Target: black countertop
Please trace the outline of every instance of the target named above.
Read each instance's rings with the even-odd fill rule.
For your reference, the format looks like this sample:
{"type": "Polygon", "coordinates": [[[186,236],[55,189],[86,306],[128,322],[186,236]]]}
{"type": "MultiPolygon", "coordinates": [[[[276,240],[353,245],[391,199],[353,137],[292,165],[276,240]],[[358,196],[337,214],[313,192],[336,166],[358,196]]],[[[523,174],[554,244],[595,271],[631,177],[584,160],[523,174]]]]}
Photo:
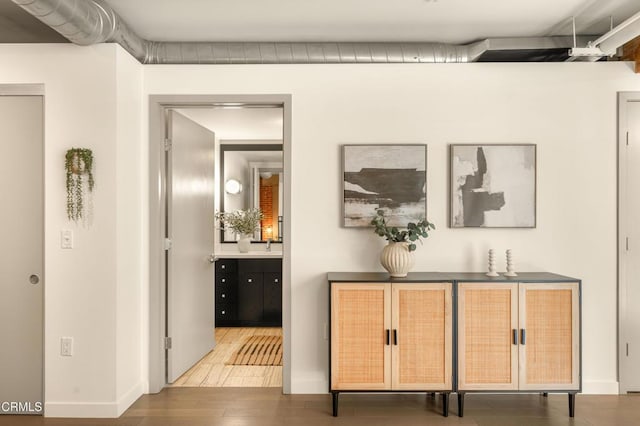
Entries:
{"type": "Polygon", "coordinates": [[[390,277],[388,273],[378,272],[329,272],[327,275],[329,282],[396,282],[400,283],[433,282],[448,282],[452,281],[465,282],[571,282],[576,282],[581,280],[579,279],[548,272],[517,272],[517,277],[506,277],[502,274],[498,277],[488,277],[485,273],[453,272],[410,272],[405,278],[398,278],[390,277]]]}

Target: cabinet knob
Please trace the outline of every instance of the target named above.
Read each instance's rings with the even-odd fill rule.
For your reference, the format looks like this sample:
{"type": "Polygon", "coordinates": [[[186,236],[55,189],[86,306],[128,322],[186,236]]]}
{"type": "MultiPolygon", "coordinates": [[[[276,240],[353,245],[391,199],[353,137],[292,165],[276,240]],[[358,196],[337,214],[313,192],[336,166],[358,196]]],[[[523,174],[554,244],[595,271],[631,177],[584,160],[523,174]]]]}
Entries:
{"type": "Polygon", "coordinates": [[[221,267],[221,269],[226,269],[226,265],[222,264],[221,267]]]}
{"type": "Polygon", "coordinates": [[[252,281],[252,279],[247,279],[247,282],[251,283],[252,281]]]}
{"type": "Polygon", "coordinates": [[[219,281],[225,283],[227,282],[227,279],[225,278],[223,278],[219,281]]]}
{"type": "Polygon", "coordinates": [[[221,298],[226,298],[226,296],[223,292],[221,295],[221,298]]]}
{"type": "Polygon", "coordinates": [[[224,310],[220,312],[222,313],[220,314],[225,315],[226,313],[226,311],[224,310]]]}
{"type": "Polygon", "coordinates": [[[277,279],[274,279],[274,282],[277,283],[279,282],[279,279],[275,278],[277,279]]]}

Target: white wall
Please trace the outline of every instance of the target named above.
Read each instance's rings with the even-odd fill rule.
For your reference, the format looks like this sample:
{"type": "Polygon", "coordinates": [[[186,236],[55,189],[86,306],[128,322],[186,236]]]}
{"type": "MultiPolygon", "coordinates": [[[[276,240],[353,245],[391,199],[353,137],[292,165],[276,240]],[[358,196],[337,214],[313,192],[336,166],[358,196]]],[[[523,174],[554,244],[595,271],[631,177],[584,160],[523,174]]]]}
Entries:
{"type": "Polygon", "coordinates": [[[44,45],[2,45],[0,49],[0,82],[5,83],[44,83],[45,87],[45,363],[45,416],[115,416],[142,386],[140,346],[141,334],[141,264],[140,233],[143,220],[141,210],[140,131],[143,121],[141,115],[141,67],[120,53],[115,45],[102,45],[82,48],[68,44],[44,45]],[[64,153],[70,147],[85,147],[93,150],[95,161],[95,178],[93,223],[87,227],[69,222],[65,214],[64,153]],[[60,244],[60,229],[73,229],[75,249],[62,251],[60,244]],[[72,336],[74,340],[74,357],[60,357],[60,336],[72,336]],[[133,148],[132,153],[121,151],[127,143],[133,148]]]}
{"type": "Polygon", "coordinates": [[[143,78],[142,66],[132,57],[121,48],[116,48],[116,115],[117,119],[116,160],[116,173],[115,177],[116,195],[117,280],[116,289],[116,370],[117,375],[116,392],[117,414],[124,412],[144,391],[142,376],[143,357],[149,357],[146,353],[147,341],[142,338],[147,331],[142,329],[140,324],[149,322],[143,316],[143,301],[149,299],[145,296],[143,300],[143,283],[145,279],[142,266],[142,253],[144,229],[148,227],[142,212],[147,203],[141,194],[148,180],[148,174],[144,174],[140,166],[142,162],[142,129],[145,125],[145,121],[141,114],[143,100],[142,96],[143,78]]]}
{"type": "Polygon", "coordinates": [[[585,392],[616,392],[616,91],[640,91],[640,80],[626,63],[525,64],[154,66],[139,66],[116,46],[26,45],[0,45],[0,83],[45,83],[45,336],[46,415],[115,416],[135,398],[146,380],[148,221],[147,107],[149,94],[293,94],[292,191],[292,392],[297,393],[323,393],[327,391],[327,344],[322,335],[327,316],[326,272],[381,270],[377,257],[384,243],[368,229],[341,229],[340,145],[347,143],[428,143],[428,218],[439,227],[418,251],[415,270],[476,271],[485,269],[487,248],[514,249],[518,270],[547,270],[584,279],[583,368],[585,392]],[[449,143],[482,143],[526,142],[538,144],[538,228],[530,230],[447,229],[447,148],[449,143]],[[63,158],[66,149],[76,146],[92,148],[97,161],[93,225],[87,228],[69,223],[65,216],[63,158]],[[75,337],[75,356],[68,358],[59,357],[59,337],[75,337]],[[75,249],[60,250],[60,229],[74,229],[75,249]]]}
{"type": "MultiPolygon", "coordinates": [[[[627,63],[538,63],[526,64],[303,65],[145,66],[145,94],[255,94],[288,93],[293,95],[292,152],[292,285],[292,392],[297,393],[323,393],[327,391],[327,343],[323,338],[323,328],[327,318],[327,294],[326,271],[382,271],[377,255],[385,243],[368,229],[345,229],[340,226],[341,204],[340,145],[348,143],[428,143],[428,218],[438,226],[423,247],[418,247],[415,270],[436,271],[484,271],[487,249],[513,249],[518,271],[550,271],[583,279],[583,375],[585,392],[616,393],[616,91],[640,89],[640,81],[627,63]],[[508,143],[537,143],[538,167],[537,229],[448,229],[448,143],[508,143]]],[[[504,271],[503,259],[497,266],[504,271]]]]}

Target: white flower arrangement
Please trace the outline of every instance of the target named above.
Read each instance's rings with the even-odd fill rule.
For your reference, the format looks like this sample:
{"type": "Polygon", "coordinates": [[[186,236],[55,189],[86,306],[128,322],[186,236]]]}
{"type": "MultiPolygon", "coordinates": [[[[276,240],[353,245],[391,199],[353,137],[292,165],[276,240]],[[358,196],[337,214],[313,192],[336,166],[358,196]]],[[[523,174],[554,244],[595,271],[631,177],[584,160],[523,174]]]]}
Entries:
{"type": "Polygon", "coordinates": [[[231,212],[217,212],[215,215],[215,219],[220,221],[222,229],[227,230],[231,230],[239,234],[250,235],[254,234],[260,227],[261,220],[263,219],[263,214],[260,208],[252,208],[245,210],[239,210],[231,212]]]}

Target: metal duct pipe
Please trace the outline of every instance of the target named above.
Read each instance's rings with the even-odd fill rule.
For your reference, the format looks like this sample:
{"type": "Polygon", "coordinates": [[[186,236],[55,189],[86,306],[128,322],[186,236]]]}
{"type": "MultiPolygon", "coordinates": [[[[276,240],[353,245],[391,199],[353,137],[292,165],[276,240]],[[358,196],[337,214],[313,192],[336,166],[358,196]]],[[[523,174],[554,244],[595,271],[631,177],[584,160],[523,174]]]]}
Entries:
{"type": "Polygon", "coordinates": [[[141,62],[145,63],[148,42],[133,32],[111,7],[99,0],[12,0],[12,1],[75,44],[82,45],[88,45],[106,42],[114,42],[118,43],[141,62]]]}
{"type": "Polygon", "coordinates": [[[261,42],[257,43],[243,42],[227,43],[205,42],[190,42],[180,43],[148,41],[139,37],[118,15],[113,9],[101,0],[11,0],[74,43],[84,45],[115,41],[143,64],[272,64],[343,63],[411,63],[472,62],[484,52],[482,42],[466,46],[451,45],[438,43],[313,43],[261,42]]]}
{"type": "Polygon", "coordinates": [[[630,41],[640,35],[640,12],[638,12],[608,32],[589,44],[589,46],[599,47],[605,54],[613,55],[619,47],[630,41]]]}
{"type": "Polygon", "coordinates": [[[307,64],[330,63],[403,63],[470,62],[468,47],[433,43],[272,43],[263,42],[257,43],[246,42],[228,43],[163,43],[151,42],[146,63],[165,64],[193,63],[200,64],[307,64]]]}

